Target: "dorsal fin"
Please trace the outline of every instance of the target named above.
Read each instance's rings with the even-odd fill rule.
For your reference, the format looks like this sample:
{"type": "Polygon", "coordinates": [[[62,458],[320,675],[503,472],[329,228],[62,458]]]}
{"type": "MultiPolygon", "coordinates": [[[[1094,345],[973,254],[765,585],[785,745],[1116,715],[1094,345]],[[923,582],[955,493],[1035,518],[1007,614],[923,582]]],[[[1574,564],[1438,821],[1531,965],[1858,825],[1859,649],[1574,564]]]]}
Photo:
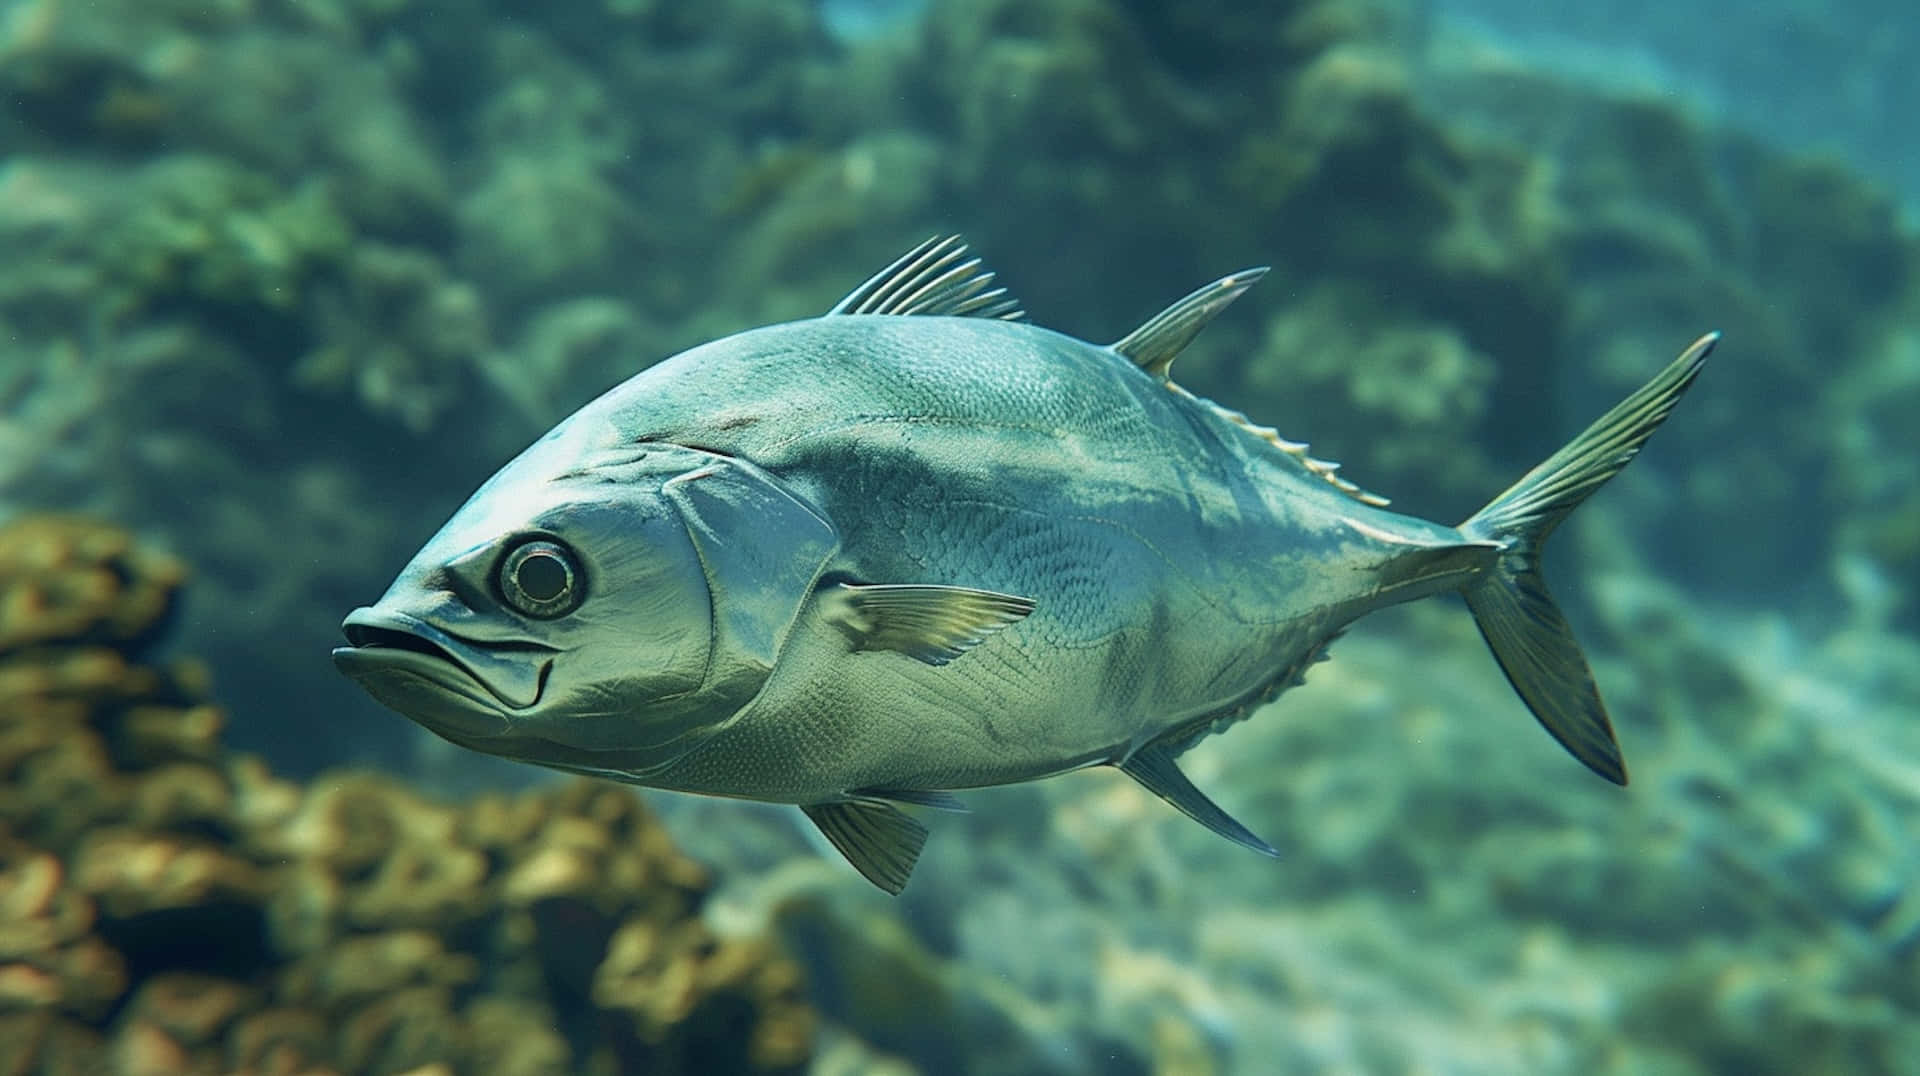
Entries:
{"type": "Polygon", "coordinates": [[[1188,345],[1209,322],[1270,270],[1263,266],[1240,271],[1203,286],[1167,308],[1109,347],[1152,375],[1166,379],[1174,357],[1188,345]]]}
{"type": "Polygon", "coordinates": [[[996,274],[984,269],[980,258],[968,256],[968,246],[956,235],[929,238],[854,290],[827,312],[828,316],[857,314],[977,317],[1015,321],[1025,317],[1019,303],[1003,288],[990,287],[996,274]]]}

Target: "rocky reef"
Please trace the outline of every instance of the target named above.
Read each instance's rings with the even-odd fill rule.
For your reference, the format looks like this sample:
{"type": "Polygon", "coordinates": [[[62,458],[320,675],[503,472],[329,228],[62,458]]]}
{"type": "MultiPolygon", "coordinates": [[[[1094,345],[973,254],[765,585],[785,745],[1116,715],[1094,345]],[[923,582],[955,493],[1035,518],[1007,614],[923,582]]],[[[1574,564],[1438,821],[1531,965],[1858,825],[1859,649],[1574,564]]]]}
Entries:
{"type": "Polygon", "coordinates": [[[798,966],[761,937],[718,937],[700,919],[710,873],[680,853],[629,789],[583,781],[453,806],[426,801],[395,779],[348,771],[293,783],[221,745],[225,712],[210,699],[205,669],[190,661],[155,662],[148,657],[184,580],[181,562],[136,544],[125,531],[73,519],[28,516],[0,529],[0,846],[0,1070],[10,1074],[404,1074],[420,1076],[653,1073],[800,1073],[811,1055],[814,1020],[798,966]]]}

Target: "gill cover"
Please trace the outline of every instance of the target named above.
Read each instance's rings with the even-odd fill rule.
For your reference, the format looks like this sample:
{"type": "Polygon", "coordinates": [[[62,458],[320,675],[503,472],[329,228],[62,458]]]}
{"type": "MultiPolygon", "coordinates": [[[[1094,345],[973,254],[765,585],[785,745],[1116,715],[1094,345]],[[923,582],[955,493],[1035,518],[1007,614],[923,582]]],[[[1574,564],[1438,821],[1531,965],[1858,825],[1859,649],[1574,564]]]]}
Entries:
{"type": "Polygon", "coordinates": [[[750,702],[764,683],[807,592],[838,547],[838,537],[830,524],[768,473],[745,460],[715,455],[705,464],[668,481],[662,490],[682,515],[708,584],[712,611],[713,650],[701,694],[735,712],[750,702]]]}

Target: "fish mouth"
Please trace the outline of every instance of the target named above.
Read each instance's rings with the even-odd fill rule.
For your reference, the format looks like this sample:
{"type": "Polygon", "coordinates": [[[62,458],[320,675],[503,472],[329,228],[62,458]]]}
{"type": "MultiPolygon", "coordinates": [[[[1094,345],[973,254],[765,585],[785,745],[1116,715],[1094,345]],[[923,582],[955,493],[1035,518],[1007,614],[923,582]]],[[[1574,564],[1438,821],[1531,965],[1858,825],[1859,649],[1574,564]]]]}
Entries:
{"type": "Polygon", "coordinates": [[[341,625],[349,645],[332,650],[334,665],[384,704],[432,728],[472,736],[500,736],[510,731],[512,714],[534,708],[542,698],[554,650],[536,645],[485,645],[464,639],[409,614],[369,607],[354,610],[341,625]]]}

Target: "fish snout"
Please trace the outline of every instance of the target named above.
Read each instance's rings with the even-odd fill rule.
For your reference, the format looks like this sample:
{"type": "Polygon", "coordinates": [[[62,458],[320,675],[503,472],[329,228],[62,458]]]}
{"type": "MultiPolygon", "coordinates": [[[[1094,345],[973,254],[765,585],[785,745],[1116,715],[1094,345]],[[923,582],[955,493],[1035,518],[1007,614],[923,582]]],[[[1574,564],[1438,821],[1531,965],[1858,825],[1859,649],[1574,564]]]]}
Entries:
{"type": "Polygon", "coordinates": [[[358,608],[341,623],[348,645],[331,651],[335,666],[384,704],[437,731],[484,737],[505,735],[510,729],[513,715],[539,704],[555,650],[535,644],[491,644],[463,638],[414,615],[377,606],[358,608]]]}

